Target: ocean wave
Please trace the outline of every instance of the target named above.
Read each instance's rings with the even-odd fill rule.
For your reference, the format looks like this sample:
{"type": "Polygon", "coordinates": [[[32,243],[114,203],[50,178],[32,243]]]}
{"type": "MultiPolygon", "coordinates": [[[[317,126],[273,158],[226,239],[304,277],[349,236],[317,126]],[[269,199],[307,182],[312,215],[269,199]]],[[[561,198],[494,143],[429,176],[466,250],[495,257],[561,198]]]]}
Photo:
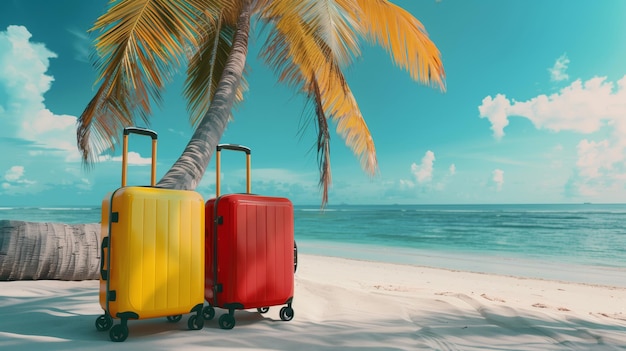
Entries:
{"type": "Polygon", "coordinates": [[[0,210],[4,211],[7,210],[13,210],[16,208],[12,207],[0,207],[0,210]]]}
{"type": "Polygon", "coordinates": [[[321,212],[319,213],[328,212],[332,212],[345,211],[341,209],[324,209],[314,208],[316,209],[309,208],[305,208],[297,209],[296,207],[295,211],[306,212],[321,212]]]}
{"type": "Polygon", "coordinates": [[[41,207],[36,209],[39,209],[37,210],[56,211],[90,211],[94,209],[90,207],[41,207]]]}

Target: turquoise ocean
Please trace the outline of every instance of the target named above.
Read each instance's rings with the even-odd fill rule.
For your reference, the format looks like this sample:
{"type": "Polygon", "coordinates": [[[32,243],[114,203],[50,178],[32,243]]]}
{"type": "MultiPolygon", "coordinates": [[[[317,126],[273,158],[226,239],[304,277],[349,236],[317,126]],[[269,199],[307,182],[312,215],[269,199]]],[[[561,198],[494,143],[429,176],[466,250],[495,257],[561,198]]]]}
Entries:
{"type": "MultiPolygon", "coordinates": [[[[626,204],[574,204],[542,205],[352,205],[330,206],[323,210],[316,206],[295,206],[295,236],[301,253],[427,266],[441,268],[609,285],[626,286],[626,204]]],[[[24,208],[14,207],[0,207],[0,220],[5,219],[46,222],[79,223],[95,223],[100,221],[100,206],[24,208]]]]}

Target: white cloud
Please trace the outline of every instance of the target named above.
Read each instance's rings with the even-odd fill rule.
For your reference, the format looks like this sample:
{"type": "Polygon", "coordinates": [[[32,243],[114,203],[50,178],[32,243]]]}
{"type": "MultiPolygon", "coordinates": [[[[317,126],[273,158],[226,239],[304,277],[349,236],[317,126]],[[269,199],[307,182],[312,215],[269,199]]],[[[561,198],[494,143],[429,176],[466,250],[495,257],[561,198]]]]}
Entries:
{"type": "Polygon", "coordinates": [[[580,79],[575,81],[571,85],[552,95],[540,95],[524,102],[511,101],[501,94],[497,94],[495,98],[487,96],[479,107],[480,117],[486,118],[491,122],[495,137],[499,140],[504,134],[504,129],[508,124],[508,117],[515,116],[526,118],[532,122],[537,129],[545,129],[553,131],[571,131],[588,134],[598,131],[602,126],[611,125],[626,132],[626,79],[625,75],[616,85],[606,80],[606,77],[595,77],[583,83],[580,79]]]}
{"type": "Polygon", "coordinates": [[[98,162],[106,162],[115,161],[113,156],[109,155],[105,155],[107,154],[98,156],[98,162]]]}
{"type": "Polygon", "coordinates": [[[497,188],[498,191],[501,191],[502,187],[504,183],[504,171],[499,169],[495,169],[492,173],[492,180],[495,184],[497,188]]]}
{"type": "Polygon", "coordinates": [[[17,186],[27,187],[37,182],[24,178],[25,168],[22,166],[13,166],[5,172],[4,178],[6,182],[3,184],[3,188],[6,189],[13,188],[17,186]]]}
{"type": "Polygon", "coordinates": [[[448,168],[448,173],[443,173],[439,176],[435,178],[434,165],[436,158],[433,151],[428,150],[422,158],[420,164],[412,163],[410,171],[412,176],[412,180],[402,179],[389,183],[385,190],[386,194],[395,198],[406,197],[410,198],[434,192],[440,192],[444,191],[450,182],[451,177],[455,175],[456,171],[456,166],[452,163],[448,168]]]}
{"type": "Polygon", "coordinates": [[[488,118],[491,123],[495,138],[500,139],[504,134],[504,127],[508,125],[508,117],[517,116],[530,120],[537,130],[549,130],[554,132],[567,131],[589,135],[603,129],[609,132],[610,138],[598,141],[582,139],[577,146],[577,160],[572,177],[566,186],[566,194],[591,196],[598,195],[603,191],[607,194],[619,184],[626,188],[626,165],[624,161],[626,150],[626,75],[616,82],[608,81],[606,77],[594,77],[584,82],[579,79],[552,95],[540,95],[529,100],[520,102],[508,99],[500,93],[494,98],[487,96],[479,107],[481,118],[488,118]]]}
{"type": "Polygon", "coordinates": [[[495,98],[488,96],[483,99],[482,103],[479,107],[480,117],[483,118],[487,117],[490,122],[494,137],[499,140],[504,136],[504,129],[509,123],[508,119],[509,115],[508,111],[510,110],[511,104],[505,95],[497,94],[495,98]]]}
{"type": "MultiPolygon", "coordinates": [[[[252,193],[273,196],[279,196],[302,200],[303,196],[310,202],[316,202],[320,199],[317,194],[319,193],[318,181],[319,177],[318,172],[294,172],[293,170],[277,168],[253,168],[251,176],[252,180],[251,188],[252,193]]],[[[222,172],[221,177],[221,194],[232,193],[241,193],[245,191],[246,187],[245,183],[246,179],[245,168],[242,167],[222,172]]],[[[200,192],[207,199],[213,197],[216,189],[215,186],[216,175],[214,170],[208,170],[195,190],[200,192]]]]}
{"type": "MultiPolygon", "coordinates": [[[[253,176],[254,180],[270,182],[271,181],[291,183],[314,183],[313,180],[317,179],[317,175],[310,173],[306,174],[302,173],[297,173],[287,169],[271,168],[261,168],[253,170],[253,176]]],[[[240,175],[242,178],[246,176],[245,175],[242,169],[240,175]]]]}
{"type": "MultiPolygon", "coordinates": [[[[150,158],[143,158],[139,153],[135,152],[129,152],[128,155],[128,164],[131,165],[141,166],[150,165],[152,164],[152,159],[150,158]]],[[[122,161],[122,157],[120,156],[114,158],[114,161],[118,161],[120,162],[122,161]]]]}
{"type": "MultiPolygon", "coordinates": [[[[260,168],[252,170],[252,193],[264,193],[285,194],[283,196],[293,193],[297,188],[299,192],[303,188],[312,193],[317,192],[319,175],[316,173],[301,173],[286,169],[272,168],[260,168]]],[[[245,171],[242,169],[233,174],[239,181],[238,185],[230,182],[230,186],[233,192],[243,192],[245,189],[245,171]]],[[[225,180],[222,184],[229,185],[225,180]]]]}
{"type": "MultiPolygon", "coordinates": [[[[309,187],[316,190],[317,183],[313,182],[315,175],[310,175],[307,180],[302,175],[298,175],[286,169],[253,169],[251,189],[252,193],[268,195],[286,196],[290,188],[297,187],[309,187]],[[272,177],[271,174],[279,175],[279,177],[272,177]],[[301,183],[298,179],[302,179],[301,183]]],[[[232,193],[242,193],[246,191],[245,178],[245,171],[235,171],[221,174],[221,194],[232,193]]],[[[216,185],[216,175],[214,170],[207,170],[204,176],[195,190],[204,195],[206,199],[215,197],[216,185]]]]}
{"type": "Polygon", "coordinates": [[[417,181],[419,183],[423,183],[432,180],[432,178],[434,167],[435,156],[432,151],[428,150],[423,157],[420,165],[413,163],[411,166],[411,172],[417,181]]]}
{"type": "Polygon", "coordinates": [[[38,148],[53,152],[60,153],[68,161],[79,161],[79,155],[75,142],[75,133],[76,117],[67,115],[56,115],[44,106],[44,95],[50,88],[54,78],[47,74],[50,59],[58,57],[42,44],[30,42],[31,35],[24,26],[9,26],[6,31],[0,31],[0,136],[22,139],[33,143],[38,148]]]}
{"type": "Polygon", "coordinates": [[[577,148],[577,153],[578,159],[572,174],[565,187],[565,195],[571,198],[576,198],[580,200],[588,201],[597,197],[601,197],[605,201],[609,201],[622,202],[626,185],[626,164],[624,161],[624,149],[623,145],[607,139],[598,142],[585,139],[578,143],[577,148]]]}
{"type": "Polygon", "coordinates": [[[85,178],[82,178],[76,182],[76,187],[83,190],[91,190],[92,188],[92,184],[89,179],[85,178]]]}
{"type": "Polygon", "coordinates": [[[449,174],[451,175],[455,175],[456,173],[456,168],[455,164],[451,164],[449,168],[449,174]]]}
{"type": "Polygon", "coordinates": [[[576,163],[578,171],[578,175],[585,179],[589,180],[609,174],[617,166],[624,163],[623,147],[612,144],[607,140],[599,142],[589,141],[585,138],[577,145],[578,159],[576,163]]]}
{"type": "Polygon", "coordinates": [[[92,43],[87,33],[84,32],[84,31],[73,28],[74,29],[68,29],[68,32],[75,38],[74,44],[75,54],[74,58],[78,61],[82,62],[89,63],[89,53],[92,43]]]}
{"type": "Polygon", "coordinates": [[[186,136],[184,132],[182,131],[176,130],[172,128],[168,128],[168,131],[179,136],[184,137],[186,136]]]}
{"type": "Polygon", "coordinates": [[[24,167],[22,166],[14,166],[9,169],[9,170],[5,172],[5,180],[12,182],[14,182],[18,180],[23,176],[24,172],[24,167]]]}
{"type": "Polygon", "coordinates": [[[400,188],[402,190],[412,189],[415,188],[415,184],[411,181],[409,180],[405,180],[401,179],[399,182],[400,188]]]}
{"type": "MultiPolygon", "coordinates": [[[[127,161],[128,165],[135,166],[142,166],[151,165],[151,157],[144,158],[138,153],[133,151],[129,151],[127,161]]],[[[109,155],[101,155],[97,158],[99,162],[122,162],[122,156],[117,156],[113,157],[109,155]]]]}
{"type": "Polygon", "coordinates": [[[551,81],[557,82],[569,79],[569,75],[565,72],[567,69],[570,62],[566,54],[564,54],[557,59],[553,67],[549,68],[548,70],[550,73],[551,81]]]}

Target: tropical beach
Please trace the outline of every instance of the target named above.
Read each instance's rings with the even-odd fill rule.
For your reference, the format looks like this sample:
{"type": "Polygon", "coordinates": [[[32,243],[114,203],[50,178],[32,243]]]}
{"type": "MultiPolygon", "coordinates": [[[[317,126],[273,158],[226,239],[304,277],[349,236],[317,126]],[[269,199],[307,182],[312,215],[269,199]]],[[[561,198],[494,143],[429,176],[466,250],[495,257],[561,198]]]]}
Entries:
{"type": "MultiPolygon", "coordinates": [[[[468,0],[460,1],[363,0],[293,1],[265,0],[156,1],[152,0],[72,1],[4,1],[0,11],[0,245],[0,350],[464,350],[626,350],[626,120],[625,29],[626,2],[622,0],[550,2],[468,0]],[[158,299],[189,312],[188,302],[198,311],[200,301],[242,286],[287,300],[287,314],[273,304],[268,313],[252,308],[233,312],[237,324],[220,322],[227,310],[184,317],[134,320],[135,306],[115,312],[112,306],[136,296],[147,306],[158,299]],[[235,210],[219,217],[218,195],[232,194],[263,210],[235,210]],[[219,149],[224,146],[247,158],[226,157],[220,165],[219,149]],[[237,272],[239,280],[219,280],[218,272],[237,272]],[[250,241],[234,243],[217,239],[236,234],[250,241]],[[297,242],[297,271],[293,268],[297,242]]],[[[174,317],[173,308],[157,315],[174,317]]]]}
{"type": "MultiPolygon", "coordinates": [[[[350,206],[323,211],[297,205],[295,213],[299,258],[295,276],[294,319],[288,322],[281,321],[276,307],[263,315],[254,310],[236,311],[237,324],[233,330],[221,330],[216,319],[227,311],[218,309],[215,318],[206,322],[202,331],[187,331],[186,317],[177,324],[168,323],[165,318],[129,321],[130,335],[125,342],[114,345],[121,350],[151,348],[157,350],[188,349],[241,350],[340,350],[623,350],[626,346],[626,265],[611,257],[621,249],[614,244],[594,252],[563,250],[537,258],[528,245],[539,240],[546,249],[560,242],[559,230],[540,232],[542,227],[563,227],[567,223],[571,250],[575,250],[576,242],[585,238],[586,247],[601,247],[604,240],[620,233],[619,223],[626,212],[625,205],[563,206],[464,206],[459,213],[459,206],[350,206]],[[456,226],[467,227],[467,233],[482,231],[483,252],[476,253],[455,243],[456,226]],[[500,254],[497,246],[487,244],[489,231],[503,242],[518,238],[517,253],[500,254]],[[392,217],[396,234],[406,234],[400,245],[389,240],[376,241],[375,233],[391,233],[385,222],[392,217]],[[410,242],[431,241],[429,250],[410,249],[410,242]],[[595,223],[597,233],[593,242],[586,234],[585,223],[595,223]],[[447,218],[452,215],[457,219],[455,223],[432,224],[436,218],[447,218]],[[432,242],[434,231],[442,235],[439,244],[432,242]],[[370,244],[353,242],[355,238],[369,238],[370,244]],[[478,217],[482,227],[470,225],[478,217]],[[534,234],[533,241],[518,240],[534,234]],[[525,222],[525,228],[514,223],[525,222]]],[[[102,312],[98,299],[99,281],[22,280],[0,282],[0,347],[4,350],[53,349],[107,349],[112,346],[107,332],[97,332],[94,321],[102,312]]],[[[98,208],[17,209],[0,211],[0,220],[12,213],[27,219],[60,217],[74,223],[85,217],[98,219],[98,208]]]]}
{"type": "Polygon", "coordinates": [[[294,305],[295,317],[289,322],[280,321],[277,309],[271,309],[265,316],[253,311],[237,311],[237,326],[231,330],[220,330],[215,320],[207,321],[201,331],[188,331],[184,322],[173,325],[163,318],[129,322],[130,336],[124,343],[112,345],[106,333],[95,331],[95,319],[102,311],[97,301],[98,281],[26,281],[0,282],[0,349],[5,350],[108,350],[113,346],[120,350],[152,349],[157,350],[339,350],[622,350],[626,348],[626,288],[513,277],[311,255],[301,255],[297,274],[294,305]]]}

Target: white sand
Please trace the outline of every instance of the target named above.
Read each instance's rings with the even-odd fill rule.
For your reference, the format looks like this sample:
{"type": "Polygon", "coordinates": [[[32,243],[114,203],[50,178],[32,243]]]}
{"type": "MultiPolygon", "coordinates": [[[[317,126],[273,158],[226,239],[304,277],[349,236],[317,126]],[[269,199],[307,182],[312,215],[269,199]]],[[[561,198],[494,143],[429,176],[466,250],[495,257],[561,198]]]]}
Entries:
{"type": "Polygon", "coordinates": [[[295,319],[289,322],[280,321],[277,307],[264,316],[252,311],[236,312],[237,326],[232,330],[220,330],[215,319],[206,323],[201,331],[189,331],[186,327],[187,316],[178,324],[167,323],[164,318],[129,322],[130,335],[124,343],[111,343],[106,332],[97,332],[93,322],[102,311],[98,303],[98,281],[73,282],[41,281],[0,282],[0,350],[236,350],[567,350],[626,350],[626,288],[499,276],[402,265],[350,260],[300,254],[294,305],[295,319]]]}

